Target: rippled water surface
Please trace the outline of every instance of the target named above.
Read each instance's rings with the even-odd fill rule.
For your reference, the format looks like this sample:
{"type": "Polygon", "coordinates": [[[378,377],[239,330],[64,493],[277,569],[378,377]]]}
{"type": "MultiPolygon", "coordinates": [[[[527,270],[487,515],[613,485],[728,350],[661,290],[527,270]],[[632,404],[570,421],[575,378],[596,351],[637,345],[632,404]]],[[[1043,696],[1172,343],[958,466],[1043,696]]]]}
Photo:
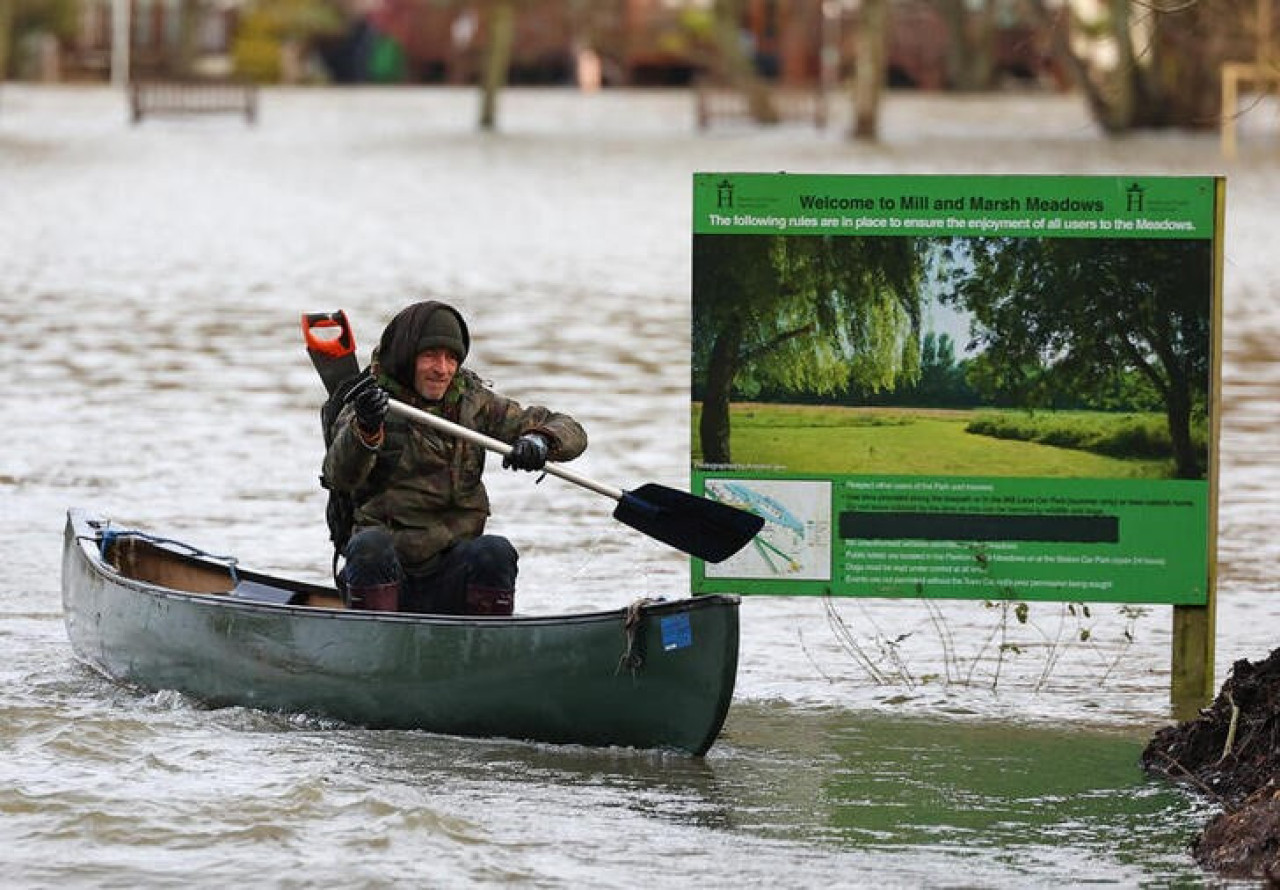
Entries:
{"type": "MultiPolygon", "coordinates": [[[[849,144],[840,131],[724,129],[698,135],[687,94],[518,91],[503,97],[499,134],[475,133],[476,96],[447,90],[267,91],[258,128],[228,119],[127,124],[123,99],[107,89],[5,87],[0,94],[0,412],[8,420],[0,455],[0,652],[0,857],[7,879],[36,886],[495,884],[630,886],[828,885],[1045,886],[1089,880],[1134,887],[1198,881],[1185,847],[1206,807],[1142,776],[1135,762],[1144,740],[1167,719],[1170,612],[1034,605],[1026,627],[981,604],[748,599],[738,688],[723,738],[705,759],[374,732],[237,709],[207,710],[177,694],[122,690],[74,663],[62,625],[57,581],[64,510],[79,505],[281,574],[322,581],[329,563],[318,474],[320,386],[299,342],[299,312],[345,307],[365,348],[397,309],[415,298],[447,298],[467,313],[476,340],[470,363],[506,393],[574,413],[593,439],[578,469],[609,484],[687,484],[689,214],[693,171],[1227,174],[1218,681],[1236,658],[1263,658],[1277,643],[1278,418],[1280,311],[1272,221],[1280,193],[1280,148],[1262,116],[1246,120],[1240,160],[1224,163],[1213,134],[1140,136],[1106,143],[1073,97],[1012,95],[989,100],[891,95],[879,146],[849,144]],[[1007,629],[1020,651],[1000,657],[997,636],[1007,629]]],[[[539,613],[624,605],[641,596],[683,596],[689,583],[685,558],[611,521],[607,501],[568,485],[490,474],[497,530],[522,548],[520,610],[539,613]]]]}

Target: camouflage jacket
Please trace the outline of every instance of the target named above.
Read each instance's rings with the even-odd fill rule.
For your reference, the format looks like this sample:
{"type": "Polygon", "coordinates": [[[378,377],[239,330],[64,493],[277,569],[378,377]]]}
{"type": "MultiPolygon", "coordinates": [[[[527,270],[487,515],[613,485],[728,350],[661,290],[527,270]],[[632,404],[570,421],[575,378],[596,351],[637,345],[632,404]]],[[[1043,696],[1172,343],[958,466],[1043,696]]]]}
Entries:
{"type": "MultiPolygon", "coordinates": [[[[385,439],[377,449],[365,445],[356,431],[353,408],[346,405],[335,420],[336,430],[324,459],[323,476],[329,487],[353,494],[355,531],[380,526],[392,533],[403,568],[412,575],[429,570],[440,552],[455,542],[481,535],[491,510],[482,477],[487,454],[483,448],[389,414],[385,439]]],[[[486,387],[472,371],[460,368],[448,393],[438,404],[430,405],[381,374],[378,380],[394,397],[509,444],[525,432],[543,433],[550,441],[549,460],[564,461],[578,457],[587,447],[586,433],[572,417],[535,406],[526,408],[486,387]]]]}

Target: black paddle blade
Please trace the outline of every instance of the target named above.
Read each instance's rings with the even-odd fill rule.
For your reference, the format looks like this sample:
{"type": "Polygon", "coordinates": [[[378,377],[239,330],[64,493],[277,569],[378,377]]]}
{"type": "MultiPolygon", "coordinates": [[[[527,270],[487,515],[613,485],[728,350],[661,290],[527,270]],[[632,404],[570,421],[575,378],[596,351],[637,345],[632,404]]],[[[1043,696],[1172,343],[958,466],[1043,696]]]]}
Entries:
{"type": "Polygon", "coordinates": [[[708,562],[718,563],[742,549],[763,526],[763,518],[752,513],[682,491],[651,483],[630,492],[624,492],[613,514],[614,518],[656,539],[708,562]]]}

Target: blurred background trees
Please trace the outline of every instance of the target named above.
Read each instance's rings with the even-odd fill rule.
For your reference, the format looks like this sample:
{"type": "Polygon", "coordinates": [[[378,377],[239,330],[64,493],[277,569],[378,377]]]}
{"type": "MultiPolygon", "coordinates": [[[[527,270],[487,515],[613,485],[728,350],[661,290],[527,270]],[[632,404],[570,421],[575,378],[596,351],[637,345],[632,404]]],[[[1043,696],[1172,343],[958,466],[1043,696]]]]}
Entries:
{"type": "Polygon", "coordinates": [[[581,87],[713,85],[744,97],[752,119],[765,126],[785,118],[787,93],[819,93],[850,104],[851,137],[876,138],[880,103],[889,90],[979,91],[1001,89],[1075,90],[1106,133],[1157,127],[1202,128],[1216,126],[1220,113],[1220,65],[1230,60],[1253,60],[1258,44],[1275,45],[1275,35],[1258,21],[1278,0],[967,0],[0,0],[0,73],[35,80],[104,78],[112,48],[112,17],[128,11],[133,76],[233,75],[261,82],[426,83],[480,86],[482,94],[481,126],[495,126],[499,91],[508,84],[561,84],[581,87]]]}

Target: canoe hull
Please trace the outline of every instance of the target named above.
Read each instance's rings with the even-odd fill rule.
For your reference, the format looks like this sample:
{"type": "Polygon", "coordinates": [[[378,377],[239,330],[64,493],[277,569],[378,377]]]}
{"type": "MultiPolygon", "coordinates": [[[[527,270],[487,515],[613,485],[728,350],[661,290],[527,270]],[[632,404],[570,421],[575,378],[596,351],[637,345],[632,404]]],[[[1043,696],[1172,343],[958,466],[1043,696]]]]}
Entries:
{"type": "MultiPolygon", "coordinates": [[[[73,511],[67,518],[62,587],[65,622],[75,655],[111,678],[152,690],[175,689],[214,706],[236,705],[325,716],[368,727],[414,729],[468,736],[519,738],[554,743],[672,749],[702,755],[717,738],[731,699],[736,676],[738,645],[737,597],[711,597],[650,604],[608,612],[538,617],[453,617],[367,612],[243,601],[224,594],[188,593],[125,577],[100,556],[101,521],[73,511]]],[[[241,571],[260,583],[319,589],[241,571]]]]}

